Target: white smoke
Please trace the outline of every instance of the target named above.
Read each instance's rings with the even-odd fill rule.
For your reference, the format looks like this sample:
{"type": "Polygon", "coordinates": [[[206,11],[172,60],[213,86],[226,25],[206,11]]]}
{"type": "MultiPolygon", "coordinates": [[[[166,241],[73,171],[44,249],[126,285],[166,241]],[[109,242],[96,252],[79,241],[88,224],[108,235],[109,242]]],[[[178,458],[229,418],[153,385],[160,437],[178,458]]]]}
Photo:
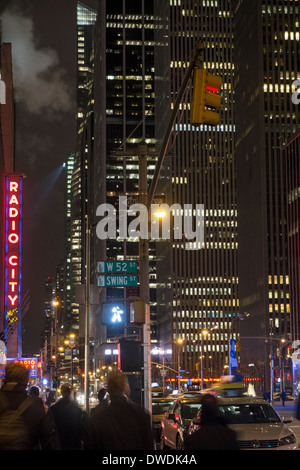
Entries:
{"type": "Polygon", "coordinates": [[[65,79],[66,72],[60,65],[58,56],[55,50],[48,48],[40,48],[35,44],[32,19],[24,16],[19,10],[7,10],[1,15],[2,25],[2,41],[12,43],[13,71],[13,79],[15,95],[16,99],[23,102],[31,113],[38,114],[45,112],[54,116],[58,113],[70,110],[71,106],[71,97],[65,79]]]}

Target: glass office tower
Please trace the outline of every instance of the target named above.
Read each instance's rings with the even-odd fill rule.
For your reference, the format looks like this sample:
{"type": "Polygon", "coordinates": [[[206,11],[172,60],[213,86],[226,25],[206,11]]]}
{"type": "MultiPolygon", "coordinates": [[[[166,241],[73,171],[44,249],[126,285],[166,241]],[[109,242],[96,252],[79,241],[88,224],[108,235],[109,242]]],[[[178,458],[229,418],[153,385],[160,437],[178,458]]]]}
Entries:
{"type": "MultiPolygon", "coordinates": [[[[98,16],[95,33],[95,71],[94,90],[95,94],[94,147],[94,221],[100,221],[95,215],[96,209],[100,204],[107,203],[118,209],[119,196],[127,196],[130,204],[137,201],[139,190],[139,175],[138,146],[142,141],[147,145],[149,152],[153,152],[155,145],[154,112],[154,37],[155,21],[152,1],[117,0],[113,2],[101,1],[99,5],[98,16]]],[[[139,285],[128,288],[110,287],[102,287],[100,307],[97,316],[97,347],[102,361],[107,342],[114,342],[125,335],[139,340],[141,331],[129,325],[129,303],[127,303],[126,320],[125,327],[117,328],[102,324],[101,303],[113,299],[126,299],[139,296],[139,285]]],[[[138,239],[128,237],[124,240],[119,235],[114,239],[99,240],[95,236],[94,245],[96,261],[120,261],[124,260],[139,261],[139,250],[138,239]]],[[[155,243],[150,245],[150,299],[152,340],[156,339],[155,313],[156,309],[155,291],[156,279],[155,243]]],[[[153,174],[155,156],[150,154],[148,161],[148,182],[153,174]]],[[[96,278],[95,268],[92,268],[94,279],[96,278]]]]}
{"type": "MultiPolygon", "coordinates": [[[[84,286],[86,279],[85,261],[86,243],[86,217],[88,209],[87,205],[88,197],[87,192],[88,168],[92,142],[90,134],[90,117],[92,112],[93,102],[93,57],[94,29],[97,13],[82,3],[78,2],[77,7],[77,113],[76,121],[77,131],[76,153],[70,160],[72,175],[71,181],[68,180],[68,190],[71,190],[71,214],[70,223],[68,229],[70,233],[70,268],[69,273],[71,289],[70,297],[71,305],[71,315],[68,311],[68,318],[67,331],[79,330],[80,304],[84,303],[80,286],[84,286]]],[[[84,336],[83,329],[79,335],[84,336]]]]}
{"type": "Polygon", "coordinates": [[[205,377],[218,377],[228,370],[229,360],[229,340],[236,337],[238,312],[237,239],[236,184],[235,180],[233,94],[234,67],[233,54],[233,15],[230,2],[196,2],[188,0],[159,2],[169,20],[168,38],[169,48],[164,48],[170,59],[169,80],[171,100],[165,95],[165,105],[172,109],[197,41],[201,40],[205,43],[204,66],[211,73],[223,78],[221,119],[217,127],[204,126],[195,127],[190,124],[190,112],[192,93],[192,77],[189,82],[181,104],[173,130],[169,152],[171,156],[166,162],[167,167],[171,166],[172,182],[171,180],[172,196],[167,199],[169,204],[178,203],[182,208],[186,204],[191,204],[195,212],[196,204],[204,204],[205,235],[204,246],[199,249],[186,249],[185,240],[173,240],[171,277],[172,287],[171,329],[164,328],[165,336],[160,339],[165,348],[173,348],[173,368],[182,370],[181,376],[199,379],[202,373],[205,377]],[[183,339],[181,346],[176,342],[183,339]]]}
{"type": "Polygon", "coordinates": [[[256,0],[250,3],[243,0],[234,2],[235,14],[235,61],[236,75],[235,84],[236,152],[239,242],[239,291],[241,312],[248,312],[247,320],[241,322],[241,360],[246,367],[252,366],[256,374],[269,368],[270,357],[276,359],[281,351],[279,347],[281,338],[290,340],[291,316],[289,293],[289,275],[287,259],[287,227],[286,222],[287,208],[286,167],[284,155],[284,148],[288,138],[296,131],[299,121],[299,108],[292,101],[292,83],[295,79],[299,70],[299,6],[297,1],[287,2],[256,0]]]}
{"type": "MultiPolygon", "coordinates": [[[[288,243],[288,253],[290,308],[291,312],[291,338],[292,342],[290,350],[293,358],[294,372],[293,376],[294,380],[294,388],[295,396],[297,396],[300,390],[300,361],[298,356],[299,352],[300,314],[300,225],[300,132],[298,132],[290,138],[287,143],[285,153],[287,176],[287,221],[288,243]]],[[[283,368],[288,365],[288,361],[283,361],[283,368]]]]}

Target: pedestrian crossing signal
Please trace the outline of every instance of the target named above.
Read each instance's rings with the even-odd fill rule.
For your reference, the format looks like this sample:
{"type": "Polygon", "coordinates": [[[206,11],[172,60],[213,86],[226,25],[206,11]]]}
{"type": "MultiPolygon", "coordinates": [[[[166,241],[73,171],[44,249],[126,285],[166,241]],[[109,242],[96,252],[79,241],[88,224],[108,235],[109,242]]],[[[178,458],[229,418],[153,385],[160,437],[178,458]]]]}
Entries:
{"type": "Polygon", "coordinates": [[[220,118],[218,110],[221,105],[221,99],[220,92],[223,83],[222,78],[211,74],[205,69],[195,69],[194,73],[193,92],[191,114],[191,124],[196,126],[201,124],[216,125],[220,123],[220,118]]]}

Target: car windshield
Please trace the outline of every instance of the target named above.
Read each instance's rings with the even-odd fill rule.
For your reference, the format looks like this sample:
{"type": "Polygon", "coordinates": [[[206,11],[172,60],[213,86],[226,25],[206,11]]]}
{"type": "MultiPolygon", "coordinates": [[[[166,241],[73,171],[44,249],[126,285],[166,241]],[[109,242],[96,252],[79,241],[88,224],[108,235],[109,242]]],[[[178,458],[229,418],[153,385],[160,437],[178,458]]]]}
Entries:
{"type": "Polygon", "coordinates": [[[201,405],[199,404],[201,403],[187,403],[182,405],[182,418],[191,420],[190,419],[194,418],[198,411],[201,405]]]}
{"type": "Polygon", "coordinates": [[[219,405],[219,410],[222,416],[225,420],[227,424],[239,424],[262,423],[275,423],[280,422],[280,418],[275,411],[270,405],[266,404],[235,404],[231,405],[219,405]]]}
{"type": "Polygon", "coordinates": [[[170,407],[173,402],[173,400],[169,401],[171,402],[164,402],[152,403],[152,414],[154,415],[158,415],[166,413],[170,407]]]}

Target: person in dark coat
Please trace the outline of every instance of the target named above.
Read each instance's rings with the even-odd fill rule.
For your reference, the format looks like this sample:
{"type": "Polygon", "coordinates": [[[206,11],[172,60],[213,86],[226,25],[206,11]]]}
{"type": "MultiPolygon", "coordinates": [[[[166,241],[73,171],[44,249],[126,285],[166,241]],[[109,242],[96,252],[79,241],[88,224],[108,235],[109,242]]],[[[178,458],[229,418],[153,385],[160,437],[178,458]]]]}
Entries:
{"type": "Polygon", "coordinates": [[[239,447],[235,432],[228,427],[218,413],[218,403],[216,398],[213,395],[207,394],[203,396],[200,417],[200,428],[185,438],[184,445],[184,450],[239,450],[239,447]]]}
{"type": "Polygon", "coordinates": [[[37,386],[31,386],[29,390],[29,394],[30,396],[39,397],[40,394],[39,389],[37,386]]]}
{"type": "Polygon", "coordinates": [[[149,413],[145,411],[143,407],[131,401],[129,397],[130,393],[130,389],[126,375],[117,372],[111,374],[108,379],[107,389],[110,399],[110,404],[105,408],[97,409],[90,415],[89,432],[89,440],[88,449],[93,450],[154,450],[154,443],[152,431],[151,419],[149,413]]]}
{"type": "Polygon", "coordinates": [[[282,405],[285,406],[286,397],[286,393],[285,390],[283,390],[280,396],[281,396],[282,401],[282,405]]]}
{"type": "Polygon", "coordinates": [[[98,404],[91,410],[91,414],[95,412],[95,410],[106,408],[108,405],[107,395],[107,391],[105,388],[101,388],[98,392],[98,404]]]}
{"type": "MultiPolygon", "coordinates": [[[[54,421],[52,416],[46,413],[42,399],[37,397],[31,397],[31,402],[28,408],[26,408],[22,415],[26,430],[28,439],[25,450],[56,450],[56,434],[54,421]]],[[[0,414],[5,411],[6,407],[10,409],[16,410],[28,397],[26,389],[28,385],[29,377],[29,372],[24,366],[17,364],[7,364],[5,372],[5,379],[0,391],[0,414]]]]}
{"type": "Polygon", "coordinates": [[[49,411],[53,414],[56,425],[61,450],[78,450],[83,449],[85,436],[84,427],[85,426],[84,413],[76,403],[70,399],[71,391],[71,387],[67,384],[62,384],[61,391],[62,398],[58,400],[55,404],[50,407],[49,411]]]}

